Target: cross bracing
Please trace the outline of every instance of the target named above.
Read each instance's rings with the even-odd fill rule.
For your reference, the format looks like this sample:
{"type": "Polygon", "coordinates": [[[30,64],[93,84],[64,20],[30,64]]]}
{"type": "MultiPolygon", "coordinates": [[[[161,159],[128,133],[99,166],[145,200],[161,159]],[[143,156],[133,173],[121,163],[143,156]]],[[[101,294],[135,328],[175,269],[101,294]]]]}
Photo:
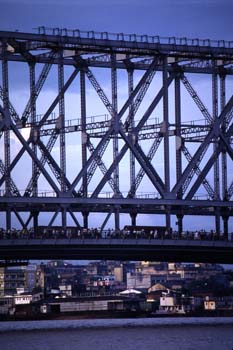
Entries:
{"type": "Polygon", "coordinates": [[[219,232],[222,225],[227,236],[229,218],[233,217],[232,132],[233,99],[230,86],[233,73],[233,42],[221,40],[217,41],[181,38],[163,38],[156,36],[101,33],[40,27],[38,33],[0,32],[1,81],[0,86],[0,218],[8,230],[16,222],[24,228],[46,224],[51,227],[59,217],[61,227],[65,228],[69,225],[88,227],[90,213],[104,213],[103,222],[98,225],[103,229],[112,216],[116,230],[121,226],[120,213],[128,214],[129,221],[136,225],[137,214],[155,214],[164,216],[165,225],[170,228],[172,215],[177,218],[179,232],[183,229],[183,218],[187,215],[213,216],[215,220],[215,228],[219,232]],[[21,100],[21,90],[28,92],[24,94],[21,100]]]}

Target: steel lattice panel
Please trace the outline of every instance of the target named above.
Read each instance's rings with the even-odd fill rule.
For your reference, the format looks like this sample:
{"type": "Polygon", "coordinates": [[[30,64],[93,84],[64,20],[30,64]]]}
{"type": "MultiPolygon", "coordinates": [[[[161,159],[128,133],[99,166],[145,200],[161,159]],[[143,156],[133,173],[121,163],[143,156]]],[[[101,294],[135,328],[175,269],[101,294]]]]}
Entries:
{"type": "Polygon", "coordinates": [[[120,213],[128,214],[134,225],[138,214],[156,214],[164,216],[167,228],[171,227],[171,216],[176,216],[180,232],[183,228],[183,217],[189,215],[214,216],[216,229],[220,231],[222,221],[226,236],[228,232],[228,219],[233,215],[232,204],[233,187],[232,168],[232,132],[233,98],[229,87],[233,70],[233,43],[224,41],[197,40],[102,33],[48,29],[40,27],[37,34],[14,32],[0,32],[1,81],[0,90],[0,214],[6,228],[10,229],[15,222],[24,228],[35,227],[43,223],[52,226],[59,216],[63,229],[68,225],[88,227],[88,216],[92,213],[104,213],[102,228],[106,225],[110,217],[114,217],[116,230],[120,227],[120,213]]]}

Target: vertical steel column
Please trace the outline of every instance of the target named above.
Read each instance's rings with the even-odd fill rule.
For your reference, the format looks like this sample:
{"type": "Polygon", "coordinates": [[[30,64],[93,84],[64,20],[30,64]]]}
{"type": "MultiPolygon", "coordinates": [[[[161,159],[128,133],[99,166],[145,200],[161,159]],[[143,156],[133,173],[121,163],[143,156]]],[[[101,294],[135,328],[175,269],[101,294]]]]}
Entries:
{"type": "MultiPolygon", "coordinates": [[[[227,187],[228,189],[227,174],[227,158],[226,151],[224,148],[221,154],[221,158],[222,178],[222,199],[226,202],[228,198],[227,187]]],[[[226,76],[227,75],[224,74],[220,75],[220,106],[221,112],[224,108],[226,103],[226,76]]],[[[228,221],[229,217],[228,215],[224,215],[222,216],[223,222],[223,226],[224,236],[225,240],[228,240],[228,221]]],[[[222,128],[223,134],[226,130],[226,120],[224,120],[222,124],[222,128]]]]}
{"type": "Polygon", "coordinates": [[[229,217],[228,215],[224,215],[222,216],[223,220],[223,224],[224,240],[227,241],[228,239],[228,223],[229,217]]]}
{"type": "MultiPolygon", "coordinates": [[[[58,68],[58,78],[59,100],[59,110],[60,132],[60,156],[61,178],[61,191],[64,192],[66,191],[65,179],[66,171],[66,153],[65,134],[64,130],[65,122],[65,108],[64,93],[62,93],[62,91],[64,87],[64,73],[63,56],[63,52],[61,49],[60,54],[58,68]]],[[[66,229],[67,221],[66,209],[61,210],[62,220],[62,225],[63,229],[66,229]]]]}
{"type": "MultiPolygon", "coordinates": [[[[182,173],[182,154],[181,150],[182,148],[181,127],[181,104],[180,83],[180,78],[176,76],[175,81],[175,114],[176,134],[176,181],[178,182],[179,179],[182,173]]],[[[181,199],[182,197],[182,189],[181,189],[178,194],[178,198],[181,199]]]]}
{"type": "Polygon", "coordinates": [[[83,220],[83,226],[86,230],[88,227],[88,218],[89,212],[85,211],[82,212],[83,220]]]}
{"type": "MultiPolygon", "coordinates": [[[[31,122],[32,126],[31,131],[33,138],[32,146],[31,147],[34,154],[37,155],[37,149],[36,145],[37,137],[37,129],[35,128],[36,118],[36,97],[35,76],[35,65],[34,61],[29,63],[30,85],[30,102],[31,122]]],[[[38,193],[37,175],[37,166],[33,159],[32,160],[32,177],[33,181],[32,188],[32,195],[33,197],[37,197],[38,193]]],[[[34,231],[37,227],[38,225],[38,212],[34,211],[33,212],[32,214],[33,218],[33,223],[34,231]]]]}
{"type": "MultiPolygon", "coordinates": [[[[170,189],[170,170],[169,149],[169,121],[168,100],[168,82],[167,84],[168,76],[168,66],[167,57],[164,57],[163,62],[163,87],[164,91],[163,98],[163,115],[164,137],[164,165],[165,185],[165,189],[166,193],[169,193],[170,189]]],[[[166,212],[166,225],[167,229],[170,229],[170,214],[168,209],[166,212]]]]}
{"type": "MultiPolygon", "coordinates": [[[[86,92],[85,75],[85,71],[81,69],[80,74],[80,89],[81,109],[81,126],[82,132],[81,136],[82,148],[82,167],[84,167],[87,161],[87,143],[86,122],[86,92]]],[[[87,188],[88,184],[87,179],[87,171],[86,171],[83,176],[82,183],[83,197],[87,199],[88,193],[87,188]]],[[[83,217],[83,224],[84,228],[88,228],[88,217],[89,213],[85,212],[82,213],[83,217]]]]}
{"type": "Polygon", "coordinates": [[[34,231],[38,226],[38,220],[39,212],[36,210],[31,212],[33,219],[33,225],[34,231]]]}
{"type": "MultiPolygon", "coordinates": [[[[135,181],[135,157],[132,151],[130,151],[130,188],[133,188],[134,191],[135,181]]],[[[132,100],[129,107],[129,128],[132,130],[132,129],[134,126],[134,101],[132,100]]],[[[128,69],[128,96],[130,96],[133,91],[133,71],[132,69],[128,69]]],[[[133,138],[133,135],[131,130],[132,135],[133,138]]]]}
{"type": "Polygon", "coordinates": [[[133,212],[130,213],[131,219],[131,224],[132,226],[136,226],[136,221],[137,213],[133,212]]]}
{"type": "MultiPolygon", "coordinates": [[[[227,163],[226,150],[223,150],[222,155],[222,198],[223,200],[227,200],[227,190],[228,186],[227,181],[227,163]]],[[[226,87],[225,80],[226,76],[225,75],[221,75],[220,78],[220,104],[221,112],[224,108],[226,103],[226,90],[225,92],[226,87]]],[[[222,124],[222,128],[223,132],[225,132],[226,126],[226,122],[224,119],[224,121],[222,124]]]]}
{"type": "MultiPolygon", "coordinates": [[[[85,74],[84,70],[80,70],[80,89],[81,109],[81,135],[82,141],[81,139],[82,145],[82,167],[84,167],[87,161],[87,143],[86,122],[86,91],[85,78],[85,74]]],[[[85,199],[87,196],[87,171],[86,171],[83,176],[82,183],[83,191],[83,195],[85,199]]]]}
{"type": "MultiPolygon", "coordinates": [[[[130,187],[133,191],[135,197],[135,157],[132,151],[130,151],[130,187]]],[[[133,140],[134,135],[132,131],[134,127],[134,100],[131,101],[129,108],[129,124],[130,132],[132,135],[133,142],[134,142],[134,138],[133,140]]],[[[134,81],[133,77],[134,71],[131,67],[127,70],[128,74],[128,97],[132,94],[134,86],[134,81]]],[[[136,220],[137,214],[135,213],[130,213],[131,219],[131,223],[134,227],[136,224],[136,220]]]]}
{"type": "MultiPolygon", "coordinates": [[[[180,81],[180,77],[176,75],[175,80],[175,113],[176,135],[176,181],[177,183],[180,178],[182,173],[182,151],[181,153],[182,148],[181,127],[181,102],[180,81]]],[[[183,230],[183,215],[177,215],[177,219],[178,231],[180,235],[183,230]]],[[[182,199],[182,188],[178,191],[177,197],[178,199],[182,199]]]]}
{"type": "MultiPolygon", "coordinates": [[[[117,119],[118,107],[117,86],[117,77],[116,58],[116,54],[112,54],[111,57],[111,75],[112,93],[112,97],[113,117],[113,121],[115,129],[115,132],[113,136],[113,159],[114,163],[119,151],[118,136],[118,117],[117,119]]],[[[119,168],[118,164],[116,164],[113,172],[113,176],[115,187],[115,188],[119,188],[119,168]]],[[[115,230],[119,229],[120,222],[119,215],[119,210],[115,210],[115,230]]],[[[117,191],[114,191],[114,196],[118,195],[117,191]]]]}
{"type": "MultiPolygon", "coordinates": [[[[212,106],[213,120],[215,121],[218,116],[218,76],[216,72],[216,63],[214,60],[212,63],[213,72],[212,75],[212,106]]],[[[215,200],[219,200],[220,194],[219,170],[219,159],[216,159],[214,166],[214,184],[215,200]]],[[[215,225],[217,234],[221,233],[220,232],[220,217],[218,209],[216,212],[215,219],[215,225]]],[[[214,149],[214,154],[216,151],[217,145],[214,143],[213,147],[214,149]]]]}
{"type": "Polygon", "coordinates": [[[120,230],[120,213],[118,205],[117,207],[116,205],[114,210],[115,218],[115,230],[118,231],[120,230]]]}
{"type": "Polygon", "coordinates": [[[183,230],[183,216],[185,215],[181,215],[180,214],[176,215],[177,217],[177,222],[178,232],[180,236],[183,230]]]}
{"type": "MultiPolygon", "coordinates": [[[[2,71],[3,93],[3,106],[5,110],[9,111],[9,92],[8,71],[7,50],[7,43],[3,43],[2,52],[2,71]]],[[[4,132],[4,159],[6,175],[5,186],[5,192],[7,196],[11,196],[10,185],[10,172],[9,168],[10,166],[10,130],[8,127],[4,132]]],[[[6,212],[6,227],[7,229],[11,229],[11,210],[9,207],[6,212]]]]}
{"type": "MultiPolygon", "coordinates": [[[[30,105],[31,119],[32,127],[31,131],[33,135],[34,136],[32,145],[32,149],[36,156],[37,152],[36,141],[36,133],[37,131],[35,127],[36,119],[36,109],[35,90],[35,65],[33,62],[29,64],[30,76],[30,105]]],[[[38,192],[37,183],[36,177],[37,167],[34,161],[32,159],[32,168],[33,188],[32,193],[33,197],[36,197],[38,192]]]]}

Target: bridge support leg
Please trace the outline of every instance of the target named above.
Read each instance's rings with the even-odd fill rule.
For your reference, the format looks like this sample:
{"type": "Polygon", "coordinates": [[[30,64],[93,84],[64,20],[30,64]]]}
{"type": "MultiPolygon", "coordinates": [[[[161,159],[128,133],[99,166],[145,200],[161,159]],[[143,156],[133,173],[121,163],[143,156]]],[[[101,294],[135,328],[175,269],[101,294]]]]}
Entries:
{"type": "Polygon", "coordinates": [[[6,215],[6,229],[9,230],[11,229],[11,209],[9,208],[7,208],[6,215]]]}
{"type": "Polygon", "coordinates": [[[181,234],[183,230],[183,215],[177,215],[177,221],[178,229],[178,233],[181,234]]]}
{"type": "Polygon", "coordinates": [[[83,227],[87,229],[88,227],[88,217],[89,213],[87,212],[82,212],[83,218],[83,227]]]}
{"type": "Polygon", "coordinates": [[[226,240],[227,242],[228,238],[228,224],[229,216],[222,216],[223,221],[224,235],[224,240],[226,240]]]}
{"type": "Polygon", "coordinates": [[[171,225],[170,209],[171,208],[167,208],[166,213],[166,227],[168,231],[170,231],[171,225]]]}
{"type": "Polygon", "coordinates": [[[135,213],[130,213],[131,219],[131,224],[132,226],[136,226],[136,220],[137,214],[135,213]]]}
{"type": "Polygon", "coordinates": [[[118,231],[120,230],[120,217],[119,208],[115,208],[115,214],[114,212],[115,216],[115,230],[118,231]]]}
{"type": "Polygon", "coordinates": [[[34,212],[32,213],[33,217],[33,226],[35,232],[38,227],[38,219],[39,213],[38,212],[34,212]]]}
{"type": "Polygon", "coordinates": [[[62,210],[62,227],[65,231],[66,230],[67,224],[67,210],[68,209],[64,208],[62,210]]]}
{"type": "Polygon", "coordinates": [[[220,216],[219,211],[217,211],[215,217],[215,228],[217,235],[218,239],[220,235],[220,216]]]}

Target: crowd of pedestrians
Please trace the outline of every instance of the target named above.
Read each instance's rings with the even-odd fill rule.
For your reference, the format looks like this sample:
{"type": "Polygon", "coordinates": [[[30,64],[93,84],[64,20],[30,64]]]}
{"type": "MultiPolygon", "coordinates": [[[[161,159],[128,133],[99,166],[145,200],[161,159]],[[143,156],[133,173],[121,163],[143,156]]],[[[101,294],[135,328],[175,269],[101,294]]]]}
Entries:
{"type": "MultiPolygon", "coordinates": [[[[53,227],[40,226],[36,229],[31,228],[29,229],[21,229],[21,230],[13,228],[9,230],[0,227],[0,239],[102,239],[100,238],[109,239],[146,239],[150,240],[157,239],[188,240],[224,240],[227,238],[221,233],[219,234],[213,230],[208,231],[204,230],[188,231],[184,231],[180,233],[178,231],[168,230],[164,227],[138,227],[126,226],[120,230],[109,229],[105,230],[101,230],[97,228],[84,228],[68,227],[65,229],[57,226],[53,227]]],[[[233,241],[233,233],[227,236],[229,240],[233,241]]]]}

